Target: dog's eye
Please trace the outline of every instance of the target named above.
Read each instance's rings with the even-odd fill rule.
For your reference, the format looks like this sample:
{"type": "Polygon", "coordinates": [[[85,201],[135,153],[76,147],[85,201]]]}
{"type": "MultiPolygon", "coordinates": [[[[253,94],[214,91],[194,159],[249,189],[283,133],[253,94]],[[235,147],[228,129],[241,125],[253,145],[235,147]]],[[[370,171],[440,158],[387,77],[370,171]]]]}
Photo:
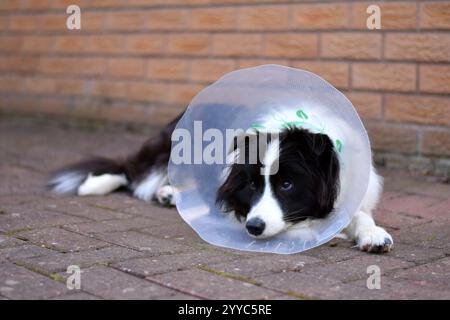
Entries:
{"type": "Polygon", "coordinates": [[[292,182],[288,180],[284,180],[281,184],[280,186],[280,190],[283,191],[288,191],[292,189],[293,188],[293,184],[292,182]]]}
{"type": "Polygon", "coordinates": [[[254,181],[250,181],[248,185],[251,190],[256,190],[256,185],[254,181]]]}

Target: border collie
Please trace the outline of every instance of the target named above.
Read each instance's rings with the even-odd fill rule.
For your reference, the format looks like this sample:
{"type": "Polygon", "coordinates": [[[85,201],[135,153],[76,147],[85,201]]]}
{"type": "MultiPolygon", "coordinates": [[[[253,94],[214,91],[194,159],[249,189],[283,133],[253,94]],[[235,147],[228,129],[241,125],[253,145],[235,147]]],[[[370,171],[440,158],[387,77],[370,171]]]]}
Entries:
{"type": "MultiPolygon", "coordinates": [[[[312,133],[305,129],[292,127],[283,129],[275,140],[269,142],[264,155],[264,161],[256,163],[235,163],[226,169],[222,184],[217,192],[217,202],[225,212],[232,212],[243,224],[249,235],[256,238],[266,238],[282,232],[293,225],[317,219],[324,219],[332,212],[339,197],[339,191],[345,181],[341,181],[339,157],[330,138],[326,134],[312,133]],[[271,174],[269,168],[277,160],[279,168],[275,174],[271,174]]],[[[131,191],[134,196],[148,202],[154,200],[163,205],[173,206],[175,201],[173,188],[168,184],[167,167],[171,149],[171,135],[182,114],[171,122],[156,136],[146,141],[138,152],[120,160],[113,160],[105,158],[95,158],[72,165],[58,171],[50,178],[49,186],[54,192],[62,194],[89,195],[104,195],[124,187],[131,191]]],[[[382,179],[371,164],[369,185],[360,208],[354,215],[350,224],[344,231],[342,236],[354,241],[360,250],[375,253],[389,252],[393,244],[392,237],[382,228],[375,224],[372,214],[382,190],[382,179]]],[[[248,144],[244,144],[244,148],[248,148],[248,144]]]]}

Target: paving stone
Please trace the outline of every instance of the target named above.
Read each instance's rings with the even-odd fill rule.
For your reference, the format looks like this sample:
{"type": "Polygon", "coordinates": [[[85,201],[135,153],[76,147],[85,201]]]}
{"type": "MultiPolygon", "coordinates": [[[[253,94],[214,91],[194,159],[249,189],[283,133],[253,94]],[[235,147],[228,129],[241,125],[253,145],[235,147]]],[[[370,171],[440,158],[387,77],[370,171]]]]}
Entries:
{"type": "Polygon", "coordinates": [[[159,238],[174,240],[178,242],[182,242],[189,243],[194,245],[200,243],[198,242],[205,243],[196,233],[190,226],[183,222],[174,224],[168,223],[163,223],[162,225],[143,229],[139,231],[159,238]]]}
{"type": "Polygon", "coordinates": [[[374,265],[379,267],[382,275],[393,270],[406,268],[414,265],[414,263],[390,257],[389,255],[379,255],[369,254],[365,254],[348,260],[343,261],[323,263],[321,264],[310,264],[298,269],[298,272],[309,275],[313,277],[319,277],[346,282],[359,279],[368,278],[367,268],[374,265]]]}
{"type": "Polygon", "coordinates": [[[53,252],[42,255],[30,257],[24,257],[17,259],[22,263],[31,266],[53,273],[65,271],[71,265],[76,265],[82,268],[86,268],[96,264],[101,264],[105,265],[111,263],[145,255],[141,252],[121,247],[107,247],[101,249],[77,252],[71,252],[65,253],[57,252],[53,252]]]}
{"type": "Polygon", "coordinates": [[[377,224],[387,229],[393,229],[398,230],[430,222],[431,220],[427,218],[420,216],[413,216],[408,214],[397,212],[393,212],[389,210],[384,210],[380,209],[375,211],[373,215],[375,220],[377,224]]]}
{"type": "Polygon", "coordinates": [[[43,228],[44,227],[57,226],[69,223],[77,223],[85,220],[83,220],[77,217],[67,215],[60,213],[52,212],[32,211],[23,212],[25,211],[16,210],[18,211],[12,211],[5,215],[0,215],[0,232],[9,233],[18,231],[26,229],[43,228]]]}
{"type": "Polygon", "coordinates": [[[406,280],[415,284],[432,289],[440,291],[445,291],[450,295],[450,256],[437,261],[421,265],[413,268],[409,268],[405,270],[398,271],[392,275],[392,279],[401,279],[406,280]]]}
{"type": "Polygon", "coordinates": [[[57,212],[64,213],[70,215],[79,217],[84,220],[88,219],[89,220],[101,221],[117,219],[122,219],[129,218],[130,215],[119,211],[111,210],[106,207],[103,207],[99,205],[88,204],[87,201],[94,202],[97,197],[92,196],[90,197],[69,197],[61,197],[47,201],[48,202],[42,205],[44,210],[48,210],[53,212],[57,212]]]}
{"type": "Polygon", "coordinates": [[[450,253],[450,238],[449,225],[435,222],[429,223],[410,228],[406,230],[401,230],[395,233],[394,236],[398,243],[400,242],[411,245],[417,245],[421,247],[431,247],[443,249],[445,253],[450,253]]]}
{"type": "Polygon", "coordinates": [[[305,255],[318,258],[322,260],[331,261],[341,261],[351,259],[351,258],[367,254],[361,252],[356,248],[354,243],[350,241],[341,239],[334,239],[328,243],[318,247],[312,249],[305,252],[305,255]]]}
{"type": "Polygon", "coordinates": [[[94,267],[82,271],[80,280],[81,290],[91,293],[106,299],[149,299],[167,297],[179,293],[175,291],[145,280],[111,268],[105,267],[94,267]]]}
{"type": "Polygon", "coordinates": [[[132,259],[119,262],[114,264],[115,267],[124,271],[127,272],[143,276],[152,275],[193,268],[203,265],[209,265],[220,262],[229,261],[236,258],[233,256],[220,254],[215,252],[204,251],[195,251],[188,253],[169,255],[161,255],[156,257],[132,259]]]}
{"type": "Polygon", "coordinates": [[[40,274],[31,271],[19,266],[17,266],[11,263],[3,263],[0,267],[0,294],[10,299],[46,299],[64,294],[68,291],[65,284],[55,281],[40,274]]]}
{"type": "Polygon", "coordinates": [[[15,165],[0,165],[0,174],[2,178],[2,184],[0,184],[0,194],[5,195],[14,194],[18,195],[27,194],[31,192],[36,193],[42,192],[44,188],[42,182],[46,177],[41,173],[30,170],[27,168],[20,167],[14,164],[15,165]]]}
{"type": "Polygon", "coordinates": [[[395,244],[393,251],[386,255],[369,255],[356,249],[351,241],[337,240],[299,254],[285,256],[233,250],[214,246],[203,241],[181,218],[175,208],[165,208],[133,198],[126,192],[119,192],[103,197],[64,197],[46,192],[44,186],[50,171],[92,155],[121,156],[138,149],[147,136],[124,133],[118,134],[118,130],[82,129],[57,125],[39,125],[32,121],[27,122],[2,118],[0,122],[0,137],[7,136],[12,139],[0,139],[0,174],[2,178],[0,185],[0,299],[123,299],[134,298],[167,299],[225,298],[324,299],[449,299],[450,211],[450,184],[443,184],[428,178],[414,177],[401,170],[380,170],[385,178],[385,187],[379,207],[374,213],[375,219],[393,235],[395,244]],[[68,265],[80,265],[82,269],[82,284],[90,290],[68,291],[63,280],[67,275],[65,271],[68,265]],[[383,272],[380,290],[369,290],[366,284],[367,276],[366,269],[368,264],[378,264],[383,272]],[[72,143],[67,149],[67,140],[72,143]]]}
{"type": "Polygon", "coordinates": [[[443,220],[447,221],[450,220],[450,198],[431,206],[424,214],[425,217],[434,221],[443,220]]]}
{"type": "Polygon", "coordinates": [[[128,231],[124,232],[116,232],[96,234],[98,238],[113,244],[119,245],[155,255],[167,253],[175,253],[188,252],[193,250],[193,248],[185,245],[173,242],[173,241],[156,238],[145,234],[134,231],[128,231]]]}
{"type": "Polygon", "coordinates": [[[101,299],[91,294],[83,292],[76,292],[79,290],[75,289],[72,289],[73,293],[67,294],[68,295],[63,295],[51,298],[51,299],[48,300],[99,300],[101,299]]]}
{"type": "Polygon", "coordinates": [[[15,238],[10,236],[2,235],[0,235],[0,248],[2,248],[14,246],[25,244],[26,242],[15,238]]]}
{"type": "Polygon", "coordinates": [[[151,226],[158,226],[164,223],[158,220],[145,218],[141,217],[133,217],[128,219],[114,220],[103,221],[95,222],[87,222],[76,224],[65,225],[63,228],[69,230],[85,234],[92,234],[112,232],[120,231],[139,230],[146,227],[151,226]]]}
{"type": "Polygon", "coordinates": [[[211,264],[206,265],[208,268],[218,272],[222,272],[251,278],[252,277],[291,270],[299,270],[307,266],[323,262],[320,259],[300,254],[290,255],[282,255],[271,254],[267,255],[262,255],[259,257],[253,257],[250,259],[234,259],[229,261],[211,264]]]}
{"type": "Polygon", "coordinates": [[[433,261],[446,256],[445,252],[441,249],[432,248],[428,247],[423,247],[416,245],[410,245],[402,243],[397,242],[394,244],[394,248],[389,254],[389,256],[394,257],[401,260],[406,261],[417,263],[424,263],[428,261],[433,261]]]}
{"type": "Polygon", "coordinates": [[[449,299],[450,295],[449,291],[434,290],[421,285],[406,281],[400,281],[389,276],[382,276],[381,278],[380,289],[373,289],[371,290],[367,289],[367,280],[360,280],[344,285],[345,290],[341,296],[342,299],[362,299],[366,300],[379,299],[377,300],[392,299],[396,300],[403,299],[418,299],[422,300],[427,299],[449,299]]]}
{"type": "Polygon", "coordinates": [[[17,233],[16,237],[27,240],[35,244],[47,246],[46,247],[65,252],[71,252],[99,248],[109,246],[108,243],[86,236],[78,234],[59,228],[45,228],[17,233]]]}
{"type": "Polygon", "coordinates": [[[279,292],[301,299],[319,299],[336,298],[341,292],[342,283],[338,281],[320,276],[316,277],[305,273],[289,271],[256,277],[254,280],[265,288],[270,288],[279,292]]]}
{"type": "Polygon", "coordinates": [[[50,250],[39,246],[33,245],[19,245],[21,246],[9,247],[0,249],[0,258],[6,260],[17,261],[21,259],[39,256],[46,255],[53,252],[50,250]]]}
{"type": "Polygon", "coordinates": [[[202,270],[193,269],[189,270],[167,273],[160,275],[151,276],[146,278],[168,287],[173,288],[198,297],[212,299],[268,299],[279,294],[269,289],[263,288],[251,283],[234,279],[202,270]]]}
{"type": "Polygon", "coordinates": [[[381,202],[379,206],[382,209],[390,211],[396,213],[406,213],[414,216],[426,218],[431,214],[429,213],[433,211],[432,207],[444,201],[443,199],[432,197],[420,195],[414,195],[406,194],[408,195],[403,195],[381,202]]]}

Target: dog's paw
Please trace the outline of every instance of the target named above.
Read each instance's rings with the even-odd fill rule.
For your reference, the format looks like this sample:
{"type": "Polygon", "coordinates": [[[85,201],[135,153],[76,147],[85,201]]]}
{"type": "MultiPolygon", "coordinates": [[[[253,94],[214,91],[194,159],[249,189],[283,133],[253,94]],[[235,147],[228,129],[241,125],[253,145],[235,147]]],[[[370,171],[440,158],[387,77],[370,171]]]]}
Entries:
{"type": "Polygon", "coordinates": [[[156,196],[157,202],[164,206],[175,206],[175,190],[172,186],[168,185],[165,185],[158,189],[156,196]]]}
{"type": "Polygon", "coordinates": [[[360,232],[357,241],[357,246],[361,251],[365,251],[371,253],[382,253],[389,252],[393,245],[393,240],[390,234],[382,228],[377,226],[374,226],[360,232]]]}

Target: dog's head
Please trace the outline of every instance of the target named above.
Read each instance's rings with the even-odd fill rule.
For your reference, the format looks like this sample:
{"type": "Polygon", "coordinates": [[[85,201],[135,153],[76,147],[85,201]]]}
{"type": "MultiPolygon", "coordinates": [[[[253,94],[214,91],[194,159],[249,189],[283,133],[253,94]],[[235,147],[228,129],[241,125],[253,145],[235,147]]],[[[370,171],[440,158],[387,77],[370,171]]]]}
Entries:
{"type": "Polygon", "coordinates": [[[260,148],[261,144],[257,142],[257,149],[252,148],[252,142],[246,137],[242,139],[243,143],[235,143],[233,152],[244,156],[245,160],[233,164],[228,168],[224,180],[217,193],[217,202],[225,212],[233,212],[240,221],[244,223],[248,233],[252,236],[258,238],[265,238],[278,234],[293,225],[307,219],[319,219],[327,217],[333,210],[339,187],[339,161],[332,142],[327,135],[312,133],[304,129],[294,128],[284,129],[276,138],[271,139],[266,135],[259,133],[255,135],[258,142],[261,138],[268,142],[267,146],[264,151],[260,148]],[[264,154],[255,162],[250,161],[251,153],[256,150],[264,154]]]}

